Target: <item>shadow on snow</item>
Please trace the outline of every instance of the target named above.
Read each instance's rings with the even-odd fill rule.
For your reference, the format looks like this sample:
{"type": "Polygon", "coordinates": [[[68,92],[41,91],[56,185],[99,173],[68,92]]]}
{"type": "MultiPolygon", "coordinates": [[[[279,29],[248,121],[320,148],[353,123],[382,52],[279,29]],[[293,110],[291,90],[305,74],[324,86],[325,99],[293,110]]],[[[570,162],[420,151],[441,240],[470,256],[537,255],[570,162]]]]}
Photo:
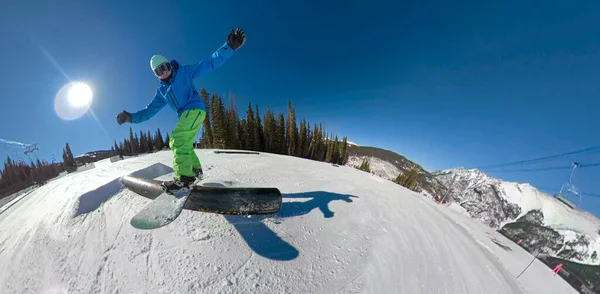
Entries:
{"type": "MultiPolygon", "coordinates": [[[[73,218],[92,212],[99,208],[104,203],[121,191],[123,187],[119,181],[119,177],[108,183],[81,195],[78,201],[77,208],[73,216],[73,218]]],[[[161,163],[157,163],[137,171],[131,174],[133,176],[152,179],[173,172],[172,168],[161,163]]]]}
{"type": "MultiPolygon", "coordinates": [[[[309,199],[305,201],[293,201],[283,202],[280,210],[277,214],[263,215],[253,215],[249,217],[245,215],[224,215],[225,219],[235,228],[243,239],[252,250],[259,255],[273,260],[288,261],[298,257],[300,251],[280,237],[262,221],[275,218],[275,224],[279,223],[278,219],[287,218],[305,215],[316,209],[320,210],[324,218],[332,218],[335,214],[329,207],[329,203],[336,201],[353,202],[352,198],[358,198],[357,196],[320,191],[281,194],[283,199],[309,199]]],[[[94,211],[124,188],[118,178],[80,196],[74,217],[94,211]]],[[[153,179],[173,172],[172,168],[162,164],[158,163],[137,171],[131,174],[132,176],[153,179]]],[[[204,183],[203,186],[227,187],[221,183],[204,183]]]]}
{"type": "Polygon", "coordinates": [[[282,217],[291,217],[304,215],[318,208],[322,213],[325,218],[330,218],[334,216],[334,212],[329,209],[328,204],[333,201],[344,201],[348,203],[353,202],[352,198],[358,198],[357,196],[320,191],[311,192],[283,194],[282,198],[310,198],[310,200],[303,202],[286,202],[282,203],[282,207],[277,216],[282,217]]]}
{"type": "MultiPolygon", "coordinates": [[[[293,246],[284,240],[266,225],[262,220],[276,218],[285,218],[299,216],[307,214],[315,209],[319,209],[325,218],[330,218],[334,216],[334,212],[329,209],[328,204],[333,201],[338,201],[353,202],[351,198],[358,198],[357,196],[347,195],[321,191],[315,191],[311,192],[282,194],[283,199],[300,199],[305,198],[310,199],[304,202],[283,202],[282,207],[277,214],[265,215],[254,215],[250,217],[243,215],[224,215],[225,219],[232,224],[249,247],[257,254],[266,258],[283,261],[287,261],[292,260],[298,257],[299,251],[293,246]]],[[[204,186],[221,187],[227,187],[220,183],[205,183],[204,186]]]]}

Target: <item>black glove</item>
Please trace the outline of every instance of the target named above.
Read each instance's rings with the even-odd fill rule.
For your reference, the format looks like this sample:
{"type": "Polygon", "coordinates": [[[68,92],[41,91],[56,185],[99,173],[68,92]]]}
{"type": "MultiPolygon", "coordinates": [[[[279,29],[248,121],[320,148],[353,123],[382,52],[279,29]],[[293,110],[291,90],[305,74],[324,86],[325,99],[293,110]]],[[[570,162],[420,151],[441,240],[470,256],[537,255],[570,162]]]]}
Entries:
{"type": "Polygon", "coordinates": [[[120,113],[117,116],[117,123],[120,125],[124,123],[125,122],[127,122],[131,123],[132,121],[132,117],[130,113],[124,110],[120,113]]]}
{"type": "Polygon", "coordinates": [[[246,38],[245,34],[242,29],[238,28],[235,32],[232,28],[227,38],[227,43],[233,50],[237,50],[240,47],[246,42],[246,38]]]}

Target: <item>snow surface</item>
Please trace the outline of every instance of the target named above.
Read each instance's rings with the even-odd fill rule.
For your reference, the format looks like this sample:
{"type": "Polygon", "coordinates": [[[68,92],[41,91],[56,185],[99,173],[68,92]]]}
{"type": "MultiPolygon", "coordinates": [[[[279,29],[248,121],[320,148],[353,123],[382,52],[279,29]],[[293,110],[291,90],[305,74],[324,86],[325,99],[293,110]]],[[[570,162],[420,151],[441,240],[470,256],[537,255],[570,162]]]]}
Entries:
{"type": "Polygon", "coordinates": [[[519,277],[517,281],[531,293],[576,293],[578,292],[559,276],[554,274],[551,269],[540,260],[536,259],[528,252],[504,236],[493,229],[473,219],[451,205],[447,206],[445,205],[437,207],[441,212],[450,217],[452,221],[461,226],[470,235],[484,248],[503,264],[503,267],[507,269],[513,277],[519,277]],[[534,262],[527,268],[528,264],[534,262]]]}
{"type": "Polygon", "coordinates": [[[107,164],[97,164],[96,168],[68,175],[42,186],[0,214],[0,289],[5,293],[577,293],[539,261],[517,280],[516,276],[533,257],[501,236],[496,237],[513,251],[502,249],[488,238],[488,228],[465,216],[391,182],[353,168],[280,155],[262,153],[258,155],[215,154],[208,150],[196,150],[207,176],[204,185],[231,186],[276,186],[283,192],[283,207],[277,215],[255,216],[227,216],[186,210],[170,225],[154,230],[136,230],[128,222],[149,200],[122,188],[117,178],[130,173],[151,178],[167,178],[171,176],[172,153],[168,150],[107,164]]]}

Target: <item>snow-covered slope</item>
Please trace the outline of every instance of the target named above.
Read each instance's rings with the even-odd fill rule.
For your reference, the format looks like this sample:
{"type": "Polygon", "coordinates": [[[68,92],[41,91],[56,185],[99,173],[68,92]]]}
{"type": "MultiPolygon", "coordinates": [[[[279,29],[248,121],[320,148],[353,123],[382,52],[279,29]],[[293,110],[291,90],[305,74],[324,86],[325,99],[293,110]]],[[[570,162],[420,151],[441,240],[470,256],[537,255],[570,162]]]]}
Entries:
{"type": "MultiPolygon", "coordinates": [[[[207,176],[204,185],[247,186],[276,186],[283,192],[283,205],[279,214],[263,216],[227,216],[186,210],[170,225],[154,230],[136,230],[128,222],[149,200],[121,188],[118,177],[132,173],[150,178],[167,178],[171,176],[172,152],[164,151],[111,163],[103,162],[94,169],[66,175],[39,188],[0,214],[0,290],[9,293],[576,293],[570,286],[544,266],[536,263],[519,280],[515,279],[531,256],[516,245],[510,252],[497,246],[470,220],[396,184],[353,168],[280,155],[262,153],[258,155],[215,154],[208,150],[196,150],[207,176]]],[[[513,246],[500,236],[499,242],[513,246]]]]}
{"type": "Polygon", "coordinates": [[[346,165],[358,168],[365,158],[370,162],[371,172],[383,178],[390,180],[395,180],[400,174],[404,175],[414,169],[417,173],[416,179],[417,185],[414,190],[438,201],[441,200],[442,195],[446,194],[447,189],[433,177],[431,173],[427,171],[420,165],[393,151],[375,147],[367,146],[350,146],[349,151],[349,158],[346,165]]]}
{"type": "MultiPolygon", "coordinates": [[[[570,208],[551,195],[541,192],[529,184],[507,182],[491,177],[476,169],[453,169],[435,173],[437,179],[451,189],[451,197],[469,212],[471,216],[494,228],[500,228],[516,221],[525,222],[531,226],[542,226],[556,231],[560,236],[558,238],[539,236],[531,240],[532,242],[547,241],[553,244],[544,246],[547,253],[576,262],[596,265],[600,264],[600,258],[594,257],[600,255],[600,236],[597,231],[600,226],[600,219],[587,212],[570,208]]],[[[532,235],[534,230],[524,228],[530,233],[524,235],[532,235]]],[[[507,229],[516,226],[513,224],[504,228],[507,229]]],[[[524,234],[523,230],[519,227],[519,232],[524,234]]],[[[506,232],[517,236],[515,232],[506,232]]],[[[552,232],[547,230],[543,232],[552,232]]]]}
{"type": "Polygon", "coordinates": [[[385,179],[393,180],[400,174],[400,170],[395,166],[387,161],[375,157],[363,156],[350,156],[346,165],[353,167],[358,168],[365,159],[369,160],[370,167],[373,173],[385,179]]]}

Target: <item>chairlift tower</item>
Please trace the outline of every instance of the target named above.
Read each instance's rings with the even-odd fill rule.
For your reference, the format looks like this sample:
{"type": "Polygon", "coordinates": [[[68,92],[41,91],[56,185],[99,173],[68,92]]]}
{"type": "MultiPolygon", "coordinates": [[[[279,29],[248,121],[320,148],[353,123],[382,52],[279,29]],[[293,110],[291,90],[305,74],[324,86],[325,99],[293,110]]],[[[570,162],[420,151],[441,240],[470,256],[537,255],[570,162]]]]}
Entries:
{"type": "Polygon", "coordinates": [[[572,179],[576,168],[580,166],[581,165],[577,162],[573,162],[571,170],[569,177],[568,182],[562,185],[561,188],[556,197],[557,198],[564,201],[569,201],[562,196],[563,190],[565,190],[571,193],[579,198],[579,202],[578,207],[581,207],[581,202],[582,198],[577,187],[574,187],[576,186],[572,184],[572,179]]]}
{"type": "Polygon", "coordinates": [[[38,146],[37,148],[37,143],[29,145],[23,149],[26,149],[24,150],[24,154],[27,155],[30,153],[32,153],[39,150],[38,146]]]}

